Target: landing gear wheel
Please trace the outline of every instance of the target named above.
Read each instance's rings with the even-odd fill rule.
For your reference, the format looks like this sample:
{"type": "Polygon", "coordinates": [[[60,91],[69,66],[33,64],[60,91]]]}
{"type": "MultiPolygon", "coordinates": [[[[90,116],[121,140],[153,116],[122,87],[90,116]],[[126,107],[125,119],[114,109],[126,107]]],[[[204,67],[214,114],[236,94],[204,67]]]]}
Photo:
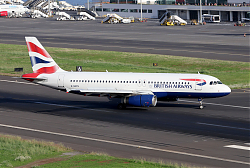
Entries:
{"type": "Polygon", "coordinates": [[[201,98],[199,99],[198,100],[200,104],[200,109],[203,109],[204,108],[202,102],[203,104],[203,99],[201,98]]]}
{"type": "Polygon", "coordinates": [[[126,105],[121,103],[120,104],[119,103],[117,107],[119,108],[117,109],[125,109],[126,107],[126,105]]]}

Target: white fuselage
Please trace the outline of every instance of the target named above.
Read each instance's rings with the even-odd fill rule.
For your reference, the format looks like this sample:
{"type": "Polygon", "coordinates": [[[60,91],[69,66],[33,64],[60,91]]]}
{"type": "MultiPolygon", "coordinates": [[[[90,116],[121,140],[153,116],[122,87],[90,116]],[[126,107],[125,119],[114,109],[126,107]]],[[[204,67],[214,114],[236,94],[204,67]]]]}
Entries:
{"type": "Polygon", "coordinates": [[[24,13],[29,11],[30,10],[26,7],[21,5],[0,5],[0,12],[2,11],[6,11],[10,14],[13,13],[24,14],[24,13]]]}
{"type": "Polygon", "coordinates": [[[58,72],[51,74],[42,74],[37,77],[40,78],[47,78],[47,80],[43,81],[37,83],[57,89],[71,91],[78,90],[82,90],[83,93],[89,91],[95,91],[97,94],[99,89],[101,93],[101,91],[106,90],[115,91],[119,92],[120,90],[124,91],[125,90],[135,92],[139,91],[147,93],[152,93],[159,98],[168,97],[174,97],[178,98],[185,97],[194,98],[219,97],[227,95],[232,91],[228,86],[223,84],[216,78],[208,75],[196,74],[189,74],[167,73],[130,73],[108,72],[58,72]]]}

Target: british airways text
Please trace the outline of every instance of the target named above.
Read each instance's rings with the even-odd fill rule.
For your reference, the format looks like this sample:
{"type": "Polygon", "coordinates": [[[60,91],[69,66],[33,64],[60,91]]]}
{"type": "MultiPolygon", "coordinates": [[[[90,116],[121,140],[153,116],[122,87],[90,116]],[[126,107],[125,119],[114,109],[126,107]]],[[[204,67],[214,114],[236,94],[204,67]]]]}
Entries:
{"type": "Polygon", "coordinates": [[[192,85],[188,85],[174,84],[154,84],[154,88],[181,88],[192,89],[192,85]]]}

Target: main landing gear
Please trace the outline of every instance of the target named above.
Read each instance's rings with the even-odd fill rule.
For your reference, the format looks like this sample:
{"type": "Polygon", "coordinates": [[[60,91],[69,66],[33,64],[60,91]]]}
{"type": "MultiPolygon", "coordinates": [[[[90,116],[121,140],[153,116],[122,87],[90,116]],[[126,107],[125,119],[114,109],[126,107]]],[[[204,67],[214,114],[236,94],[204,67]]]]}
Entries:
{"type": "Polygon", "coordinates": [[[119,108],[117,109],[125,109],[126,108],[126,104],[121,103],[120,104],[119,103],[117,107],[119,108]]]}
{"type": "Polygon", "coordinates": [[[204,99],[200,98],[198,100],[200,104],[200,107],[198,108],[203,109],[204,108],[202,104],[203,100],[204,99]]]}

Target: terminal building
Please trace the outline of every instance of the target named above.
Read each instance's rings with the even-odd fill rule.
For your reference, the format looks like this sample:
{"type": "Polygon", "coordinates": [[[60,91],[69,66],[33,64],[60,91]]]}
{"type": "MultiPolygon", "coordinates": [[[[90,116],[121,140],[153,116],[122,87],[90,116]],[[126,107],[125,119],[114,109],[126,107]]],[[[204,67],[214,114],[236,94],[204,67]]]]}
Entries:
{"type": "MultiPolygon", "coordinates": [[[[142,14],[143,18],[159,18],[167,11],[173,14],[177,15],[186,20],[196,19],[200,20],[200,0],[107,0],[106,2],[98,0],[93,0],[93,7],[100,16],[105,15],[109,13],[115,13],[123,17],[127,17],[132,16],[140,18],[141,14],[141,1],[142,3],[142,14]]],[[[201,0],[202,4],[202,14],[219,15],[221,21],[240,21],[244,18],[250,18],[250,5],[249,0],[201,0]]]]}

